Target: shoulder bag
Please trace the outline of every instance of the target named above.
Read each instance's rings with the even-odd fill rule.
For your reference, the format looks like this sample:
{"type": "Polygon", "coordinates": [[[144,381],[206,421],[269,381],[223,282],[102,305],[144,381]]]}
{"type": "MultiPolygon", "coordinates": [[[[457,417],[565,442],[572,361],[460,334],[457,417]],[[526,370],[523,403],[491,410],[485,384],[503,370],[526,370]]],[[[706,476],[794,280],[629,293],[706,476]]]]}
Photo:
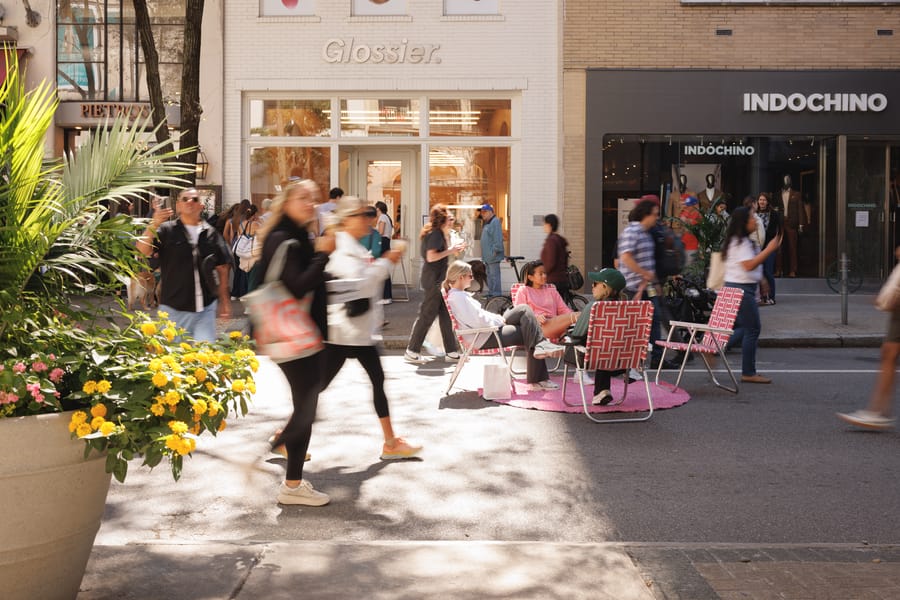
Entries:
{"type": "Polygon", "coordinates": [[[268,356],[276,363],[289,361],[311,356],[323,349],[323,337],[309,313],[314,292],[310,292],[301,298],[295,297],[280,279],[286,258],[287,249],[297,240],[287,240],[278,247],[266,272],[263,285],[241,298],[242,303],[246,306],[252,323],[259,353],[268,356]]]}
{"type": "Polygon", "coordinates": [[[709,271],[706,282],[706,288],[714,290],[718,290],[722,288],[724,284],[725,270],[725,263],[722,258],[722,253],[719,251],[714,251],[710,255],[709,271]]]}
{"type": "Polygon", "coordinates": [[[877,295],[875,301],[876,308],[883,311],[890,312],[900,308],[900,263],[893,270],[877,295]]]}

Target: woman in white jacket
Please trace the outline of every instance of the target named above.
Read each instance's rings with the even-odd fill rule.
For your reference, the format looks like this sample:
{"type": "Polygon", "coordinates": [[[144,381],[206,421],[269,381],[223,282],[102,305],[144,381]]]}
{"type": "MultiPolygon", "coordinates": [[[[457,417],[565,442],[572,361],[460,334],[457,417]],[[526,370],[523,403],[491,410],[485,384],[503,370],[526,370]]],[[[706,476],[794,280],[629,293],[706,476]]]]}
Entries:
{"type": "Polygon", "coordinates": [[[334,278],[359,280],[360,298],[344,303],[328,304],[328,336],[324,360],[323,389],[332,381],[348,358],[356,358],[365,369],[372,383],[374,404],[384,435],[384,444],[381,458],[386,460],[414,457],[423,447],[412,445],[394,434],[389,413],[388,403],[384,388],[385,377],[377,345],[383,320],[382,297],[385,281],[402,255],[402,249],[390,250],[376,260],[359,241],[370,232],[369,221],[375,210],[358,197],[344,196],[338,202],[335,214],[339,220],[335,250],[330,256],[325,270],[334,278]]]}

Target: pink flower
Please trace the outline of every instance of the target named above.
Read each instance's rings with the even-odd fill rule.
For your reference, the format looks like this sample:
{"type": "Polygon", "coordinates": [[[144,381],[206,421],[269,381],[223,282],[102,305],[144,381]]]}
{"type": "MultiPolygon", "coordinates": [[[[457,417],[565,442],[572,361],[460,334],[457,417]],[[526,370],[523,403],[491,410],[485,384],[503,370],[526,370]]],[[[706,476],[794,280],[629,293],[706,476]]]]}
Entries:
{"type": "Polygon", "coordinates": [[[40,384],[36,383],[31,384],[27,384],[26,387],[27,391],[31,394],[33,398],[37,399],[40,395],[40,384]]]}
{"type": "Polygon", "coordinates": [[[1,364],[0,365],[0,372],[4,371],[5,370],[5,366],[1,364]]]}
{"type": "Polygon", "coordinates": [[[6,403],[6,399],[7,395],[6,392],[4,392],[0,391],[0,405],[2,405],[6,403]]]}
{"type": "Polygon", "coordinates": [[[25,371],[27,369],[26,368],[25,364],[21,362],[17,362],[13,367],[13,371],[17,373],[21,373],[25,371]]]}
{"type": "Polygon", "coordinates": [[[33,372],[38,373],[46,371],[48,367],[44,362],[40,361],[35,361],[32,365],[33,372]]]}
{"type": "Polygon", "coordinates": [[[53,394],[55,398],[59,399],[61,397],[61,393],[59,391],[55,391],[53,394]]]}
{"type": "Polygon", "coordinates": [[[49,379],[54,383],[59,383],[64,375],[64,370],[57,367],[52,370],[49,375],[49,379]]]}
{"type": "Polygon", "coordinates": [[[48,357],[51,361],[56,360],[56,358],[55,354],[52,353],[48,355],[48,357]]]}
{"type": "Polygon", "coordinates": [[[34,395],[34,400],[38,403],[43,403],[45,398],[46,397],[42,394],[38,393],[34,395]]]}
{"type": "Polygon", "coordinates": [[[6,402],[9,404],[14,404],[19,401],[19,397],[15,394],[11,393],[7,393],[6,398],[6,402]]]}

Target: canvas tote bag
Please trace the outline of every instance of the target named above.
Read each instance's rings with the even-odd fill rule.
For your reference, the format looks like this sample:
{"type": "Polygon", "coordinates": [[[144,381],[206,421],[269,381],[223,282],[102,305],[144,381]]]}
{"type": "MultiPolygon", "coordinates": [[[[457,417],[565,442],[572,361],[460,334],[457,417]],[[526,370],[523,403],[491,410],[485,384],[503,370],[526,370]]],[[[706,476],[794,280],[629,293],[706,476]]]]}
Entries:
{"type": "Polygon", "coordinates": [[[263,284],[257,289],[241,298],[242,303],[246,306],[252,323],[259,353],[268,356],[276,363],[289,361],[310,356],[323,349],[323,341],[321,333],[309,314],[313,292],[308,293],[302,298],[296,298],[284,285],[280,278],[285,263],[287,250],[297,240],[287,240],[278,247],[267,270],[263,284]]]}
{"type": "Polygon", "coordinates": [[[483,396],[485,400],[511,399],[511,389],[512,383],[508,369],[505,364],[488,364],[484,366],[483,377],[483,396]]]}
{"type": "Polygon", "coordinates": [[[900,304],[900,263],[894,268],[886,281],[880,290],[875,300],[875,305],[879,310],[891,312],[897,309],[900,304]]]}

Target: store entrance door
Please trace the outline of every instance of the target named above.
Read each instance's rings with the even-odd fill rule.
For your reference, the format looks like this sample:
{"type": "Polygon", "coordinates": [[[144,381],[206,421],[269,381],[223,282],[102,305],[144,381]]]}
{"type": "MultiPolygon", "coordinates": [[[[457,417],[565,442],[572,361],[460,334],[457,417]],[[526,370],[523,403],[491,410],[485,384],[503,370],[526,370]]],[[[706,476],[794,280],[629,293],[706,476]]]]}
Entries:
{"type": "Polygon", "coordinates": [[[392,238],[405,238],[411,242],[405,258],[405,275],[409,278],[408,282],[402,281],[404,270],[395,269],[394,279],[395,283],[408,283],[417,281],[420,264],[416,250],[418,233],[423,223],[415,217],[421,213],[415,195],[417,176],[418,154],[417,149],[407,148],[356,147],[346,149],[349,155],[349,170],[346,184],[349,194],[356,195],[366,199],[370,205],[382,200],[387,206],[387,214],[391,217],[394,227],[392,238]]]}
{"type": "Polygon", "coordinates": [[[865,278],[880,280],[886,277],[885,249],[889,241],[888,237],[890,216],[888,190],[889,146],[884,143],[850,139],[847,144],[846,173],[846,234],[847,252],[853,268],[865,278]]]}

